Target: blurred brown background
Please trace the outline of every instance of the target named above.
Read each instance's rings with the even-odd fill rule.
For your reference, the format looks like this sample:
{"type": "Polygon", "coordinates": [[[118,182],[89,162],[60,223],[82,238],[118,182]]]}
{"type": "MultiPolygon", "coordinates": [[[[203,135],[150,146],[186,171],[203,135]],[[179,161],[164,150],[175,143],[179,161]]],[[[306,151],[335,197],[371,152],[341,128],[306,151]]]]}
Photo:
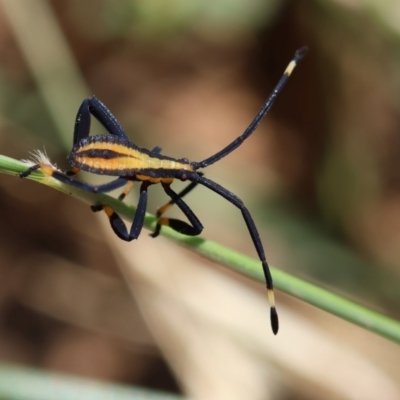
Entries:
{"type": "MultiPolygon", "coordinates": [[[[400,300],[400,66],[399,7],[396,3],[353,0],[327,1],[218,0],[209,2],[195,0],[53,1],[0,0],[0,152],[13,158],[27,158],[31,150],[44,147],[52,160],[65,170],[77,109],[84,98],[95,93],[121,122],[133,142],[143,147],[161,146],[165,155],[199,161],[218,151],[245,130],[297,48],[307,44],[309,53],[296,70],[272,110],[255,134],[237,151],[205,171],[207,175],[244,199],[258,225],[271,264],[398,319],[400,300]]],[[[277,338],[270,333],[267,301],[262,287],[201,259],[162,238],[149,239],[145,230],[137,242],[123,243],[113,236],[104,215],[95,215],[80,202],[39,185],[2,175],[0,179],[0,358],[4,361],[186,394],[201,399],[399,399],[399,348],[394,344],[277,292],[277,300],[281,318],[281,330],[277,338]]],[[[202,236],[257,257],[239,211],[204,188],[198,188],[186,199],[206,227],[202,236]]],[[[159,187],[151,187],[149,209],[152,213],[167,200],[159,187]]],[[[92,133],[102,132],[100,125],[93,123],[92,133]]],[[[135,204],[136,193],[127,200],[135,204]]]]}

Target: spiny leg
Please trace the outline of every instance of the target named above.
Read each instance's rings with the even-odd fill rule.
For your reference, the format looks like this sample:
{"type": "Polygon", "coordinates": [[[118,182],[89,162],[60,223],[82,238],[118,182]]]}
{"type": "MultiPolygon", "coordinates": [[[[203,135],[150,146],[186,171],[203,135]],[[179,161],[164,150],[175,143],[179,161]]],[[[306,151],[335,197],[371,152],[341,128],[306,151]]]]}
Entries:
{"type": "Polygon", "coordinates": [[[83,101],[78,111],[75,122],[73,142],[74,145],[82,139],[88,136],[90,132],[91,114],[102,124],[109,133],[128,140],[127,135],[118,121],[107,107],[99,100],[95,96],[91,96],[83,101]]]}
{"type": "Polygon", "coordinates": [[[140,189],[140,195],[139,200],[134,218],[129,233],[125,224],[121,218],[114,210],[111,206],[104,204],[100,204],[91,206],[92,211],[96,212],[100,211],[104,211],[109,219],[111,227],[116,235],[121,239],[129,242],[138,238],[141,232],[144,223],[144,219],[146,211],[148,195],[147,190],[148,186],[152,183],[147,182],[143,182],[140,189]]]}
{"type": "Polygon", "coordinates": [[[206,178],[200,176],[197,180],[197,182],[205,186],[226,199],[241,210],[244,219],[259,257],[261,262],[266,282],[269,304],[270,302],[271,311],[270,315],[273,334],[277,334],[279,327],[279,323],[278,316],[276,311],[273,288],[273,282],[269,267],[266,258],[261,240],[257,229],[253,219],[248,210],[240,199],[232,193],[218,184],[206,178]]]}
{"type": "Polygon", "coordinates": [[[162,184],[165,191],[171,198],[171,200],[163,206],[158,209],[156,215],[158,219],[155,231],[150,236],[154,238],[158,236],[161,230],[162,225],[170,227],[176,231],[189,236],[195,236],[200,234],[203,229],[203,226],[191,209],[187,205],[182,199],[182,198],[197,186],[198,182],[192,182],[178,194],[172,190],[168,184],[162,184]],[[183,221],[170,218],[160,218],[168,209],[175,204],[177,205],[190,221],[191,225],[190,225],[183,221]]]}
{"type": "MultiPolygon", "coordinates": [[[[74,131],[73,144],[75,145],[82,139],[89,136],[90,132],[91,115],[93,115],[107,130],[110,134],[128,140],[128,138],[118,121],[103,103],[94,96],[93,96],[83,101],[78,111],[75,122],[74,131]]],[[[75,175],[80,172],[79,168],[75,167],[64,173],[57,171],[49,165],[44,163],[40,163],[30,167],[27,171],[20,174],[20,178],[24,178],[30,175],[35,170],[40,169],[47,174],[55,177],[59,176],[61,181],[66,183],[70,183],[67,178],[60,176],[59,174],[70,177],[75,175]]],[[[156,154],[160,152],[162,148],[156,147],[153,150],[156,154]]]]}

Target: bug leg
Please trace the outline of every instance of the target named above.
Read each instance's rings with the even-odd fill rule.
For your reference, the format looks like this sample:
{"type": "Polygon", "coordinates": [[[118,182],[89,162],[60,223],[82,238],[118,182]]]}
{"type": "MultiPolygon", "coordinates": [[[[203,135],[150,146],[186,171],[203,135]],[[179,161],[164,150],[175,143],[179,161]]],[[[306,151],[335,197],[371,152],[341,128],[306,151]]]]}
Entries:
{"type": "Polygon", "coordinates": [[[88,183],[82,182],[75,179],[73,177],[55,169],[49,165],[41,164],[37,164],[18,175],[22,178],[25,178],[35,171],[39,169],[44,173],[61,182],[78,189],[83,190],[86,192],[99,193],[106,193],[119,188],[122,186],[126,185],[126,180],[124,177],[120,177],[110,182],[105,183],[101,185],[91,185],[88,183]]]}
{"type": "Polygon", "coordinates": [[[91,118],[89,108],[89,99],[85,99],[82,103],[79,109],[75,120],[73,140],[73,146],[82,139],[89,136],[90,130],[91,118]]]}
{"type": "Polygon", "coordinates": [[[93,185],[83,182],[77,180],[70,176],[58,171],[55,171],[50,175],[61,182],[82,190],[95,193],[106,193],[126,185],[126,178],[120,177],[110,182],[100,185],[93,185]]]}
{"type": "Polygon", "coordinates": [[[146,211],[148,194],[147,189],[150,183],[146,182],[143,182],[140,189],[140,195],[138,204],[137,208],[131,228],[129,234],[125,224],[121,218],[114,210],[110,205],[102,204],[91,206],[92,211],[96,212],[100,211],[104,211],[109,219],[111,227],[116,235],[121,239],[128,242],[134,240],[138,238],[141,232],[143,225],[146,211]]]}
{"type": "MultiPolygon", "coordinates": [[[[163,206],[159,208],[158,209],[156,214],[157,218],[159,218],[170,208],[177,202],[170,195],[171,199],[171,200],[163,206]]],[[[177,195],[177,197],[182,198],[187,194],[193,190],[198,184],[198,182],[193,181],[185,188],[180,192],[177,195]]],[[[157,225],[154,233],[149,236],[156,237],[159,235],[161,228],[161,224],[158,223],[157,225]]],[[[201,172],[196,173],[200,176],[201,176],[205,175],[201,172]]],[[[200,234],[201,230],[200,232],[197,234],[200,234]]]]}
{"type": "Polygon", "coordinates": [[[128,140],[127,135],[118,121],[107,107],[99,100],[95,96],[91,96],[83,101],[78,111],[75,122],[73,142],[74,145],[82,139],[88,136],[90,132],[91,114],[100,122],[109,133],[128,140]]]}
{"type": "Polygon", "coordinates": [[[73,177],[68,174],[69,173],[64,173],[53,168],[52,166],[44,164],[36,164],[28,169],[24,172],[19,175],[21,178],[25,178],[30,175],[34,171],[40,169],[44,173],[65,184],[69,185],[78,189],[90,192],[97,193],[105,193],[116,189],[126,185],[127,180],[123,177],[120,177],[110,182],[100,185],[93,185],[83,182],[77,180],[73,177]]]}
{"type": "Polygon", "coordinates": [[[156,216],[159,218],[155,230],[150,236],[154,238],[158,236],[161,230],[161,226],[168,226],[182,234],[190,236],[197,236],[202,232],[203,226],[197,217],[189,207],[183,200],[182,197],[191,191],[197,184],[197,182],[191,182],[185,189],[178,194],[172,190],[169,184],[162,184],[165,192],[171,197],[171,201],[162,207],[158,209],[156,216]],[[189,220],[190,224],[180,220],[171,218],[160,218],[162,214],[166,212],[173,204],[177,205],[189,220]]]}
{"type": "Polygon", "coordinates": [[[25,178],[29,176],[33,172],[41,168],[40,164],[36,164],[30,167],[25,171],[19,174],[20,179],[21,178],[25,178]]]}
{"type": "Polygon", "coordinates": [[[241,212],[248,229],[262,265],[263,271],[265,277],[268,297],[271,309],[271,313],[270,314],[272,330],[275,335],[278,331],[279,327],[278,317],[275,306],[272,277],[270,271],[259,234],[253,219],[250,213],[241,200],[235,195],[218,184],[201,176],[196,180],[199,183],[210,189],[224,198],[240,209],[241,212]]]}
{"type": "Polygon", "coordinates": [[[123,201],[125,198],[130,192],[134,185],[134,181],[128,181],[128,182],[123,192],[119,195],[118,200],[123,201]]]}

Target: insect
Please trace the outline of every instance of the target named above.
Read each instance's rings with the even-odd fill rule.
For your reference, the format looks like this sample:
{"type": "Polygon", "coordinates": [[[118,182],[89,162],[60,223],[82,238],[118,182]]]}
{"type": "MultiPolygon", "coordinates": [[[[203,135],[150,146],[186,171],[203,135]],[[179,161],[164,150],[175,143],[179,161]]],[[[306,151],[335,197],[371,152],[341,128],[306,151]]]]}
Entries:
{"type": "Polygon", "coordinates": [[[253,133],[272,106],[297,64],[305,55],[308,48],[304,47],[297,51],[272,92],[244,133],[214,155],[199,162],[190,162],[187,158],[177,159],[160,154],[162,149],[158,146],[150,150],[139,147],[130,141],[118,121],[103,103],[94,96],[84,100],[78,111],[75,123],[72,149],[67,159],[73,169],[64,173],[40,160],[20,175],[22,179],[39,169],[43,172],[64,183],[85,191],[102,193],[126,186],[118,200],[123,200],[132,188],[135,181],[141,182],[139,199],[136,212],[129,231],[119,215],[108,204],[96,204],[91,206],[92,212],[104,211],[109,219],[112,229],[119,238],[128,242],[138,238],[143,226],[147,203],[149,186],[160,183],[171,200],[157,210],[157,225],[151,236],[157,238],[163,225],[167,226],[184,235],[195,236],[202,232],[204,226],[182,198],[199,184],[204,186],[226,199],[240,210],[248,229],[263,268],[270,307],[271,328],[274,334],[278,333],[279,323],[275,303],[272,278],[258,230],[248,209],[238,197],[217,183],[207,178],[198,170],[206,167],[225,157],[237,148],[253,133]],[[105,184],[94,186],[75,179],[74,176],[81,170],[103,175],[116,176],[115,180],[105,184]],[[175,203],[187,218],[189,223],[176,219],[163,217],[164,213],[175,203]],[[91,114],[106,128],[108,134],[89,136],[90,130],[91,114]],[[191,182],[178,194],[170,187],[174,179],[191,182]]]}

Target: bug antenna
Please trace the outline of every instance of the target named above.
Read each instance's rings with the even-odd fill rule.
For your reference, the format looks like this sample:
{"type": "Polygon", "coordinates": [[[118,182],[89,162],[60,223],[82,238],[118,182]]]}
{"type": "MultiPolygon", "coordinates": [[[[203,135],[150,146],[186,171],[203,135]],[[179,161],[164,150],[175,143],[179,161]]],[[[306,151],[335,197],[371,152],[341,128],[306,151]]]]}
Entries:
{"type": "Polygon", "coordinates": [[[256,116],[244,132],[244,133],[223,149],[212,156],[200,162],[191,162],[195,170],[206,167],[218,161],[229,154],[238,147],[254,132],[265,116],[269,111],[274,103],[278,95],[282,90],[299,61],[304,57],[307,52],[307,47],[303,47],[296,51],[295,55],[286,68],[283,74],[270,95],[256,116]]]}

